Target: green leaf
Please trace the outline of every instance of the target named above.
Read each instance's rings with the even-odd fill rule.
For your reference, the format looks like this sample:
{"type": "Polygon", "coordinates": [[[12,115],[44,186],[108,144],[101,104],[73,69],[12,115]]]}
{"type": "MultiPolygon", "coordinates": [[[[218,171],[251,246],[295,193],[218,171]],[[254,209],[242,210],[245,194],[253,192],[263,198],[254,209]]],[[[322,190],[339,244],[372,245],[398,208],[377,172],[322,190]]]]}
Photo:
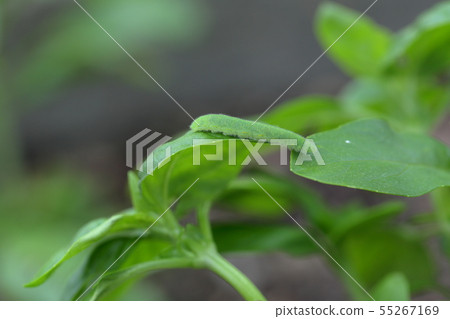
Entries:
{"type": "Polygon", "coordinates": [[[72,244],[67,250],[59,252],[35,277],[31,282],[26,285],[28,287],[38,286],[47,280],[56,269],[65,261],[69,259],[100,241],[112,236],[116,236],[130,231],[137,235],[141,229],[148,227],[151,223],[155,221],[155,218],[146,214],[135,213],[134,211],[129,210],[123,213],[115,215],[107,219],[103,218],[92,221],[82,228],[76,236],[72,244]]]}
{"type": "Polygon", "coordinates": [[[78,271],[75,276],[72,277],[64,292],[63,300],[75,300],[105,271],[112,265],[111,271],[119,268],[126,259],[127,255],[124,255],[122,259],[116,260],[133,242],[134,238],[115,238],[100,244],[91,252],[83,268],[78,271]]]}
{"type": "Polygon", "coordinates": [[[391,66],[398,63],[403,68],[405,64],[411,69],[423,74],[431,74],[444,71],[449,69],[450,65],[450,2],[446,1],[436,5],[432,8],[424,13],[412,24],[399,33],[394,39],[394,44],[386,59],[386,65],[391,66]]]}
{"type": "Polygon", "coordinates": [[[419,81],[415,78],[410,76],[383,76],[385,77],[359,79],[347,85],[341,94],[341,100],[347,113],[352,114],[354,118],[375,117],[382,117],[395,127],[404,130],[419,132],[428,132],[434,129],[448,104],[450,95],[448,91],[432,82],[423,80],[419,81]]]}
{"type": "Polygon", "coordinates": [[[144,197],[141,191],[139,183],[139,178],[136,174],[136,173],[131,171],[129,172],[128,173],[128,182],[130,195],[133,208],[138,212],[143,213],[150,213],[150,214],[154,211],[152,206],[144,197]]]}
{"type": "Polygon", "coordinates": [[[188,268],[197,268],[198,266],[194,259],[183,257],[175,257],[171,258],[154,260],[138,264],[107,274],[92,287],[92,291],[90,291],[89,296],[91,300],[95,300],[101,297],[107,291],[114,288],[128,280],[141,277],[153,271],[169,269],[188,268]]]}
{"type": "Polygon", "coordinates": [[[182,197],[177,205],[177,215],[182,215],[191,209],[210,201],[219,195],[227,186],[229,182],[237,176],[243,167],[242,163],[249,153],[244,145],[247,140],[268,142],[269,139],[287,139],[297,141],[297,145],[287,147],[297,149],[298,141],[302,145],[304,138],[296,133],[274,126],[262,123],[256,123],[224,115],[211,114],[197,118],[191,126],[192,131],[176,139],[157,148],[144,163],[140,170],[141,188],[145,198],[152,206],[155,211],[163,211],[172,204],[175,199],[197,180],[193,188],[182,197]],[[207,160],[204,155],[213,155],[221,151],[223,156],[219,159],[207,160]],[[236,144],[236,152],[230,154],[230,147],[233,151],[236,144]],[[195,158],[200,159],[199,163],[194,163],[195,158]],[[229,163],[231,158],[234,163],[229,163]]]}
{"type": "Polygon", "coordinates": [[[270,194],[275,198],[282,207],[289,211],[300,208],[316,226],[323,226],[330,221],[329,211],[322,198],[312,190],[302,185],[283,176],[270,172],[258,171],[254,172],[252,171],[230,182],[229,188],[225,190],[217,202],[221,206],[233,211],[248,215],[262,217],[281,217],[286,215],[281,208],[269,197],[264,193],[259,185],[255,183],[254,179],[270,194]]]}
{"type": "Polygon", "coordinates": [[[318,252],[318,248],[308,236],[299,228],[295,226],[281,225],[257,224],[238,224],[221,224],[213,226],[213,233],[215,242],[220,253],[252,253],[285,252],[293,255],[300,256],[307,255],[318,252]]]}
{"type": "Polygon", "coordinates": [[[311,96],[307,97],[303,97],[290,100],[272,109],[263,116],[262,120],[266,123],[280,127],[295,132],[305,134],[333,128],[347,121],[349,116],[337,100],[331,97],[325,96],[311,96]]]}
{"type": "MultiPolygon", "coordinates": [[[[179,138],[163,145],[156,149],[146,161],[140,170],[141,188],[143,195],[155,211],[162,212],[168,208],[186,189],[195,182],[191,190],[185,193],[176,206],[177,212],[181,215],[198,206],[215,198],[222,190],[226,188],[229,182],[237,176],[242,168],[242,165],[228,165],[229,140],[223,136],[200,132],[189,132],[179,138]],[[204,154],[216,154],[218,147],[223,149],[223,160],[206,160],[204,154]],[[194,165],[194,158],[197,150],[200,159],[199,164],[194,165]],[[170,159],[165,165],[159,166],[167,160],[166,150],[170,151],[170,159]],[[193,146],[197,139],[197,146],[193,146]]],[[[241,163],[248,153],[243,150],[242,142],[237,141],[236,145],[237,149],[236,156],[236,163],[241,163]]]]}
{"type": "Polygon", "coordinates": [[[389,32],[378,25],[366,16],[362,17],[355,23],[360,14],[335,3],[328,2],[320,6],[316,19],[316,33],[322,45],[325,49],[329,47],[334,43],[328,52],[336,63],[345,71],[350,75],[365,76],[375,75],[380,71],[380,67],[384,57],[391,43],[391,36],[389,32]],[[354,23],[354,24],[343,36],[342,34],[354,23]]]}
{"type": "Polygon", "coordinates": [[[388,275],[379,282],[373,289],[371,294],[375,300],[380,301],[408,301],[411,299],[408,279],[401,273],[396,272],[388,275]]]}
{"type": "MultiPolygon", "coordinates": [[[[394,229],[383,224],[379,225],[375,224],[362,227],[348,233],[344,241],[339,244],[340,260],[345,268],[365,287],[373,287],[379,283],[382,278],[394,272],[400,272],[405,275],[410,284],[412,293],[428,289],[434,286],[436,278],[436,272],[433,261],[425,244],[422,240],[398,228],[394,229]]],[[[354,293],[359,296],[360,292],[355,290],[354,293]]]]}
{"type": "Polygon", "coordinates": [[[135,238],[127,238],[122,237],[118,238],[114,238],[101,244],[92,251],[85,265],[78,275],[73,278],[65,293],[67,299],[74,300],[78,298],[85,292],[87,298],[92,292],[85,291],[107,270],[108,270],[104,275],[146,262],[159,259],[162,254],[172,248],[173,244],[168,240],[152,237],[144,237],[135,243],[135,238]]]}
{"type": "Polygon", "coordinates": [[[394,132],[383,120],[370,119],[352,122],[333,130],[312,135],[308,138],[313,139],[326,165],[319,165],[314,161],[306,161],[301,165],[295,165],[298,155],[295,151],[291,153],[291,171],[301,176],[323,183],[367,190],[375,192],[406,196],[420,196],[436,188],[450,185],[450,151],[447,146],[427,136],[418,134],[402,134],[394,132]]]}
{"type": "Polygon", "coordinates": [[[350,232],[354,230],[390,220],[405,210],[405,206],[404,202],[399,202],[391,201],[372,207],[367,207],[353,206],[342,209],[335,215],[330,229],[326,230],[333,242],[337,242],[345,237],[350,232]]]}
{"type": "MultiPolygon", "coordinates": [[[[252,216],[267,217],[278,217],[284,214],[277,204],[264,193],[259,186],[255,183],[251,177],[245,176],[236,179],[231,182],[228,188],[220,197],[217,202],[220,206],[232,211],[252,216]]],[[[292,210],[295,206],[295,199],[292,198],[290,190],[286,193],[286,185],[281,183],[273,183],[267,182],[267,178],[256,176],[254,178],[265,187],[264,188],[268,187],[268,192],[273,195],[282,206],[288,210],[292,210]]]]}

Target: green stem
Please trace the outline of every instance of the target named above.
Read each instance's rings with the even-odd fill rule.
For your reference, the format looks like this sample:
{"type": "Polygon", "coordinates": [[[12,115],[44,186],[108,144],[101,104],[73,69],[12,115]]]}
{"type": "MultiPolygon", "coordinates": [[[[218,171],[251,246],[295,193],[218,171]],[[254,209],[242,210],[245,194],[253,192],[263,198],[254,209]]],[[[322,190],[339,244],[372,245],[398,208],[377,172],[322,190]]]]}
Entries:
{"type": "Polygon", "coordinates": [[[261,301],[266,300],[265,298],[255,285],[241,272],[234,266],[217,253],[211,253],[206,256],[206,264],[209,269],[217,274],[230,284],[234,288],[238,291],[245,300],[257,301],[261,301]]]}
{"type": "Polygon", "coordinates": [[[431,197],[435,212],[436,219],[441,228],[442,232],[445,236],[449,236],[450,234],[449,218],[448,207],[448,203],[446,199],[450,194],[450,187],[446,187],[439,189],[435,190],[431,193],[431,197]]]}
{"type": "Polygon", "coordinates": [[[242,297],[247,300],[266,300],[265,298],[255,285],[239,270],[216,252],[209,217],[211,202],[203,203],[198,209],[197,214],[198,225],[203,236],[211,250],[206,251],[200,255],[204,256],[205,263],[207,268],[214,272],[226,281],[241,294],[242,297]]]}
{"type": "Polygon", "coordinates": [[[209,215],[211,204],[212,203],[208,202],[203,204],[198,208],[197,215],[198,224],[201,232],[206,240],[210,242],[213,242],[213,236],[210,223],[209,216],[209,215]]]}

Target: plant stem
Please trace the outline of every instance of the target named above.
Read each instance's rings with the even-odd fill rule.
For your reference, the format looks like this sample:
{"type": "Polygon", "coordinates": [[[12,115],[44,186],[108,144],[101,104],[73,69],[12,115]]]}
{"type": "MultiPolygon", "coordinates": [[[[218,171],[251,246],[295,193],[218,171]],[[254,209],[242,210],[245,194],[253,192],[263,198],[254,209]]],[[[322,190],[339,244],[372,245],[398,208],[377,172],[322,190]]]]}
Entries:
{"type": "Polygon", "coordinates": [[[209,216],[211,204],[210,202],[206,202],[199,207],[197,211],[197,219],[200,230],[209,249],[202,254],[207,268],[214,272],[226,281],[246,300],[250,300],[254,301],[259,300],[266,300],[265,298],[255,285],[239,270],[233,265],[225,259],[216,251],[213,238],[209,216]]]}
{"type": "Polygon", "coordinates": [[[441,228],[442,234],[445,236],[449,236],[450,234],[449,218],[448,209],[448,204],[446,200],[450,194],[450,187],[445,187],[447,188],[443,188],[435,190],[431,193],[431,197],[434,208],[435,213],[435,217],[438,223],[441,228]]]}
{"type": "Polygon", "coordinates": [[[197,217],[198,225],[205,239],[210,242],[213,242],[213,238],[209,217],[209,213],[211,205],[211,204],[212,203],[208,202],[203,204],[198,208],[197,217]]]}
{"type": "Polygon", "coordinates": [[[217,274],[226,281],[234,288],[238,291],[245,300],[258,301],[262,301],[266,300],[265,298],[255,285],[239,270],[220,255],[217,253],[211,253],[206,256],[206,264],[209,269],[217,274]]]}

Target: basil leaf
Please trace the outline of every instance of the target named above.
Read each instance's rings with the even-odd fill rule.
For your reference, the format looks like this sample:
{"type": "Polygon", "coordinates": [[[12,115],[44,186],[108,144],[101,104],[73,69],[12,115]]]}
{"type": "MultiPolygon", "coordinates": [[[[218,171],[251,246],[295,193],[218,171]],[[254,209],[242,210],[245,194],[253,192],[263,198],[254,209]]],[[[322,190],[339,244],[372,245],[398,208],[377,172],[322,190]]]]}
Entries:
{"type": "Polygon", "coordinates": [[[245,140],[267,142],[271,139],[288,139],[301,142],[291,148],[296,149],[305,141],[303,137],[293,132],[263,123],[256,123],[224,115],[210,114],[201,117],[195,120],[191,127],[193,131],[187,133],[177,139],[163,145],[156,149],[143,164],[140,170],[141,188],[145,198],[156,211],[163,211],[183,192],[198,179],[192,190],[186,193],[177,205],[178,215],[182,215],[191,209],[218,196],[239,173],[243,167],[241,164],[250,152],[244,146],[245,140]],[[218,153],[218,148],[223,151],[221,159],[208,160],[204,158],[205,154],[214,154],[218,153]],[[229,144],[233,142],[236,147],[235,152],[229,157],[230,148],[234,151],[233,147],[229,144]],[[194,160],[196,155],[199,162],[195,165],[194,160]],[[234,163],[230,163],[230,157],[234,163]]]}
{"type": "Polygon", "coordinates": [[[89,295],[91,300],[95,300],[100,298],[105,293],[109,290],[114,288],[126,281],[132,279],[137,279],[148,274],[148,273],[159,270],[185,268],[197,268],[197,262],[191,258],[181,257],[173,257],[171,258],[154,260],[141,263],[107,274],[93,286],[92,290],[89,295]]]}
{"type": "Polygon", "coordinates": [[[324,230],[324,232],[328,233],[333,242],[338,242],[346,236],[346,234],[359,228],[367,227],[368,225],[379,224],[390,220],[404,211],[406,206],[404,202],[396,201],[391,201],[372,207],[360,207],[359,205],[355,206],[347,207],[338,211],[333,217],[331,225],[333,226],[328,229],[324,230]]]}
{"type": "Polygon", "coordinates": [[[228,165],[229,139],[221,135],[199,132],[189,132],[175,140],[165,144],[156,149],[142,166],[140,174],[142,192],[145,198],[156,211],[162,212],[168,208],[176,198],[198,179],[191,189],[179,200],[176,207],[178,215],[182,215],[191,209],[218,196],[222,190],[226,188],[229,182],[237,176],[242,168],[240,164],[248,154],[243,148],[242,142],[236,141],[236,165],[228,165]],[[207,160],[203,155],[208,154],[216,154],[218,148],[223,150],[223,159],[207,160]],[[171,154],[169,163],[158,167],[166,158],[166,154],[171,154]],[[194,158],[197,154],[199,160],[198,165],[194,164],[194,158]],[[198,145],[194,146],[196,140],[198,145]],[[171,153],[166,153],[167,149],[171,153]]]}
{"type": "Polygon", "coordinates": [[[335,3],[327,2],[320,6],[319,10],[316,17],[316,33],[323,47],[327,48],[334,44],[328,52],[336,63],[345,71],[349,74],[363,76],[374,75],[378,73],[384,57],[391,43],[391,36],[389,31],[379,26],[366,16],[362,17],[355,23],[360,14],[335,3]],[[354,23],[354,24],[349,30],[348,28],[354,23]],[[342,34],[348,29],[348,30],[343,36],[342,34]],[[334,43],[338,38],[338,42],[334,43]]]}
{"type": "Polygon", "coordinates": [[[93,295],[93,290],[86,291],[97,279],[101,280],[111,273],[149,261],[159,259],[162,254],[172,248],[173,244],[168,240],[151,237],[145,237],[136,242],[134,238],[115,238],[101,244],[92,251],[85,265],[80,273],[74,277],[70,285],[66,291],[66,299],[70,299],[75,300],[83,294],[82,298],[85,299],[93,295]],[[108,272],[102,275],[109,267],[108,272]],[[122,253],[128,249],[125,255],[122,253]]]}
{"type": "Polygon", "coordinates": [[[91,252],[84,266],[76,275],[72,277],[64,292],[64,300],[75,300],[83,294],[90,285],[105,271],[114,263],[111,269],[112,270],[118,269],[126,259],[127,255],[124,255],[122,259],[116,260],[133,242],[134,238],[118,238],[102,243],[91,252]]]}
{"type": "Polygon", "coordinates": [[[95,220],[84,226],[76,236],[71,245],[67,250],[60,252],[51,259],[48,265],[47,265],[37,274],[33,280],[26,285],[28,287],[38,286],[47,280],[51,275],[62,263],[95,244],[104,239],[124,232],[125,231],[132,231],[137,234],[141,230],[148,227],[156,219],[146,214],[135,213],[132,209],[127,211],[113,216],[107,219],[104,218],[95,220]]]}
{"type": "Polygon", "coordinates": [[[300,228],[294,226],[284,225],[254,224],[235,224],[225,224],[213,225],[213,233],[215,242],[220,253],[254,253],[277,252],[284,252],[298,256],[308,255],[319,251],[318,247],[312,241],[300,228]]]}
{"type": "Polygon", "coordinates": [[[450,94],[447,90],[438,86],[430,81],[420,80],[410,76],[388,76],[384,77],[359,79],[354,81],[344,89],[341,95],[342,104],[345,105],[345,110],[356,118],[375,117],[381,117],[386,120],[395,128],[416,132],[429,132],[434,128],[448,105],[450,94]],[[396,108],[391,106],[396,104],[396,108]]]}
{"type": "Polygon", "coordinates": [[[405,63],[412,70],[426,75],[428,74],[441,73],[446,70],[448,71],[450,66],[450,61],[448,53],[450,49],[450,4],[448,1],[436,5],[432,8],[423,14],[412,24],[407,27],[394,38],[394,44],[387,57],[385,62],[388,67],[397,64],[404,67],[405,63]]]}
{"type": "Polygon", "coordinates": [[[351,118],[345,111],[337,100],[331,97],[323,96],[312,96],[294,99],[284,103],[272,109],[262,118],[265,123],[281,127],[288,130],[304,134],[320,131],[333,128],[344,123],[351,118]]]}
{"type": "Polygon", "coordinates": [[[401,273],[396,272],[388,275],[384,278],[374,287],[372,291],[372,295],[376,301],[408,301],[411,299],[408,279],[401,273]]]}
{"type": "MultiPolygon", "coordinates": [[[[365,227],[361,227],[347,234],[345,239],[339,244],[338,248],[340,252],[339,257],[344,267],[365,287],[371,288],[376,286],[384,277],[393,272],[400,272],[405,275],[410,284],[411,292],[417,292],[434,287],[436,280],[436,270],[431,257],[425,244],[420,239],[415,237],[401,229],[395,229],[382,225],[375,224],[365,227]]],[[[355,287],[353,293],[360,296],[360,290],[355,287]]],[[[347,278],[342,278],[345,280],[351,280],[347,278]]]]}
{"type": "Polygon", "coordinates": [[[318,148],[326,165],[318,165],[313,161],[306,162],[301,165],[295,165],[298,155],[295,151],[291,153],[291,171],[298,175],[323,183],[367,190],[375,192],[406,196],[419,196],[439,187],[450,185],[450,151],[448,147],[433,139],[424,135],[416,134],[402,134],[394,132],[383,120],[370,119],[352,122],[336,129],[310,136],[318,148]]]}
{"type": "Polygon", "coordinates": [[[315,225],[323,227],[330,222],[330,212],[320,196],[310,189],[294,181],[292,181],[283,176],[279,176],[272,172],[256,171],[244,175],[232,181],[228,189],[218,199],[218,204],[227,209],[246,215],[271,218],[276,217],[285,216],[285,214],[279,206],[266,194],[262,191],[260,186],[254,182],[255,180],[270,194],[275,198],[280,205],[288,211],[292,211],[300,208],[305,214],[315,225]]]}
{"type": "Polygon", "coordinates": [[[128,183],[131,200],[133,208],[138,212],[145,213],[154,214],[154,209],[150,203],[146,200],[141,191],[140,187],[139,178],[135,172],[130,171],[128,174],[128,183]]]}

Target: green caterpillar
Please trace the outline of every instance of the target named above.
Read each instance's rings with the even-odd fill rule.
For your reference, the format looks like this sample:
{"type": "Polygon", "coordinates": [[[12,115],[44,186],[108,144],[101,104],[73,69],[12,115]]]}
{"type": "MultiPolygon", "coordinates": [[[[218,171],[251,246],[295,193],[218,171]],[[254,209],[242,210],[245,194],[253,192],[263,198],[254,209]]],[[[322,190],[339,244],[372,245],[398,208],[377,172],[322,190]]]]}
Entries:
{"type": "Polygon", "coordinates": [[[221,114],[209,114],[197,118],[190,126],[191,130],[195,132],[209,132],[242,139],[247,139],[253,141],[259,141],[270,142],[270,140],[279,139],[294,139],[297,141],[297,145],[287,145],[288,149],[299,152],[305,140],[304,137],[291,131],[275,126],[263,123],[250,121],[221,114]]]}

